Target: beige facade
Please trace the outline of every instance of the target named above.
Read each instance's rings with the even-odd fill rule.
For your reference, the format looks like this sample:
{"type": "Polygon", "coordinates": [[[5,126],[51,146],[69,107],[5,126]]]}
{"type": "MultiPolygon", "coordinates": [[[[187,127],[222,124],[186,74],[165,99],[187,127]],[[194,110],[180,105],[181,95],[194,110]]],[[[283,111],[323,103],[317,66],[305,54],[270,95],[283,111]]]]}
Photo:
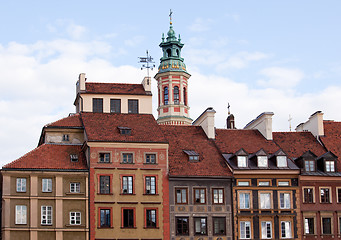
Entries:
{"type": "Polygon", "coordinates": [[[70,172],[64,171],[22,171],[2,170],[3,180],[3,200],[2,229],[3,239],[28,239],[32,240],[49,239],[74,239],[88,239],[88,194],[88,173],[79,171],[70,172]],[[80,189],[76,193],[70,191],[70,183],[77,183],[80,189]],[[80,219],[75,223],[71,223],[71,215],[76,212],[80,219]]]}

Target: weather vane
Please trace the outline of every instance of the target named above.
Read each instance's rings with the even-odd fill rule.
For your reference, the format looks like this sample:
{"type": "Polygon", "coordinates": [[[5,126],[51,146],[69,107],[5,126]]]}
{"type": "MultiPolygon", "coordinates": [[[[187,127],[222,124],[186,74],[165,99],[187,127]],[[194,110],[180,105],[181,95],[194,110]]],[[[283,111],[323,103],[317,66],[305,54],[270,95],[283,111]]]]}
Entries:
{"type": "Polygon", "coordinates": [[[170,25],[172,25],[172,15],[173,13],[171,9],[170,10],[170,15],[169,13],[170,21],[170,25]]]}
{"type": "Polygon", "coordinates": [[[149,54],[148,50],[146,50],[146,53],[147,57],[138,57],[140,61],[138,62],[141,63],[142,63],[141,69],[142,71],[145,67],[147,70],[147,75],[149,79],[149,69],[153,70],[153,69],[155,66],[153,59],[149,54]]]}

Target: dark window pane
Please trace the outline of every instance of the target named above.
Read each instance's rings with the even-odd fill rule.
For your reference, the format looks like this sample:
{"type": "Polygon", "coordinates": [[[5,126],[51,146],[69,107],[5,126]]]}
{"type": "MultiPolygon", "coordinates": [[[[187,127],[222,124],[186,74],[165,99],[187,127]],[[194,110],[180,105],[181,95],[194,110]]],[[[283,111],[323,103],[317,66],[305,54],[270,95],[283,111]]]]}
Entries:
{"type": "Polygon", "coordinates": [[[177,217],[176,220],[176,235],[188,235],[189,233],[189,221],[188,217],[177,217]]]}
{"type": "Polygon", "coordinates": [[[111,225],[111,218],[110,209],[101,209],[100,212],[100,226],[103,227],[110,227],[111,225]]]}
{"type": "Polygon", "coordinates": [[[164,105],[168,105],[169,98],[168,87],[165,87],[164,90],[164,105]]]}
{"type": "Polygon", "coordinates": [[[214,217],[213,219],[213,223],[214,235],[224,235],[226,234],[226,230],[225,225],[226,227],[226,222],[225,217],[214,217]]]}
{"type": "Polygon", "coordinates": [[[146,210],[146,227],[155,228],[157,226],[156,223],[156,210],[152,209],[154,210],[146,210]]]}
{"type": "Polygon", "coordinates": [[[322,218],[322,222],[323,226],[322,226],[323,228],[323,232],[321,233],[326,234],[331,234],[331,218],[322,218]]]}
{"type": "Polygon", "coordinates": [[[100,193],[103,194],[109,194],[110,192],[110,176],[100,176],[100,193]]]}
{"type": "Polygon", "coordinates": [[[179,89],[176,85],[174,88],[174,94],[173,92],[174,98],[174,104],[179,104],[179,89]]]}
{"type": "Polygon", "coordinates": [[[121,100],[119,99],[110,99],[110,112],[113,113],[121,113],[121,100]]]}
{"type": "Polygon", "coordinates": [[[128,113],[139,113],[138,102],[138,100],[136,100],[128,99],[128,113]]]}
{"type": "Polygon", "coordinates": [[[103,112],[103,99],[101,98],[93,98],[93,112],[103,112]]]}
{"type": "Polygon", "coordinates": [[[128,228],[133,228],[134,226],[134,209],[124,209],[123,212],[123,227],[128,228]]]}

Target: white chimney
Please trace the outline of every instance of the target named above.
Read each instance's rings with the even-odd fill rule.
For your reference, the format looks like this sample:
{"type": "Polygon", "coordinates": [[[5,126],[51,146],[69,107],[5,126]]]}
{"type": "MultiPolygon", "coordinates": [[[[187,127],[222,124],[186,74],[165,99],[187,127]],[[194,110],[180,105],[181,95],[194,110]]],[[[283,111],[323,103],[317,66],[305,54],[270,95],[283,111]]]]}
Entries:
{"type": "Polygon", "coordinates": [[[257,118],[253,120],[244,127],[244,129],[256,129],[268,140],[273,140],[272,129],[272,116],[275,114],[272,112],[265,112],[261,114],[257,117],[257,118]]]}
{"type": "Polygon", "coordinates": [[[209,139],[215,139],[215,123],[214,116],[216,112],[212,107],[208,107],[192,124],[192,125],[197,126],[201,126],[204,131],[209,139]]]}
{"type": "Polygon", "coordinates": [[[151,77],[144,77],[143,82],[142,80],[142,84],[143,86],[145,91],[147,92],[151,92],[151,77]]]}
{"type": "Polygon", "coordinates": [[[85,83],[86,79],[85,77],[85,73],[80,73],[79,76],[79,78],[76,85],[77,85],[77,94],[80,91],[84,91],[86,90],[85,83]]]}
{"type": "Polygon", "coordinates": [[[309,118],[307,122],[299,124],[295,129],[297,132],[304,131],[309,131],[316,137],[322,136],[324,135],[323,120],[323,113],[320,111],[316,111],[316,112],[312,114],[309,118]]]}

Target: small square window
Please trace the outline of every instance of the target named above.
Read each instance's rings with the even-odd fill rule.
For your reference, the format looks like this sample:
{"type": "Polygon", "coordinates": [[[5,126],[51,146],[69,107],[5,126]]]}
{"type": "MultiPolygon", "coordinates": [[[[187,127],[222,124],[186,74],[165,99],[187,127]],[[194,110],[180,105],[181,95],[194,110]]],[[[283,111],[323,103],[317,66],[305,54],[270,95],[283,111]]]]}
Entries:
{"type": "Polygon", "coordinates": [[[99,162],[102,163],[109,163],[110,161],[110,153],[99,153],[99,162]]]}
{"type": "Polygon", "coordinates": [[[257,156],[258,166],[259,167],[268,167],[268,160],[267,156],[257,156]]]}
{"type": "Polygon", "coordinates": [[[144,163],[151,164],[156,164],[156,154],[146,154],[145,156],[146,158],[146,162],[144,163]]]}
{"type": "Polygon", "coordinates": [[[81,223],[81,212],[70,212],[70,225],[80,225],[81,223]]]}
{"type": "Polygon", "coordinates": [[[238,166],[239,167],[247,167],[247,157],[245,156],[237,156],[238,166]]]}
{"type": "Polygon", "coordinates": [[[133,162],[133,154],[131,153],[123,153],[122,156],[122,163],[128,164],[132,164],[133,162]]]}
{"type": "Polygon", "coordinates": [[[119,130],[121,135],[131,135],[131,128],[125,127],[118,127],[119,130]]]}
{"type": "Polygon", "coordinates": [[[70,184],[70,192],[73,193],[80,193],[80,183],[78,182],[73,182],[71,183],[70,184]]]}
{"type": "Polygon", "coordinates": [[[42,179],[42,192],[52,192],[52,179],[42,179]]]}
{"type": "Polygon", "coordinates": [[[70,154],[70,158],[71,162],[78,162],[78,155],[76,154],[70,154]]]}
{"type": "Polygon", "coordinates": [[[186,153],[188,155],[189,161],[194,162],[200,161],[199,160],[199,154],[196,152],[192,150],[183,150],[185,154],[186,153]]]}

